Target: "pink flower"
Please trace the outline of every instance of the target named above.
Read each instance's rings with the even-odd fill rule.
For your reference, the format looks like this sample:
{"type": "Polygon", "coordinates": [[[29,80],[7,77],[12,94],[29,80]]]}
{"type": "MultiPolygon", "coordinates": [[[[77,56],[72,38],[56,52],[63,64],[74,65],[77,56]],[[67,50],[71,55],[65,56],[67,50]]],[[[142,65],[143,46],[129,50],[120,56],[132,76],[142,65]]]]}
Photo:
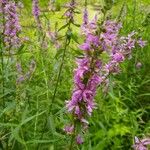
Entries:
{"type": "Polygon", "coordinates": [[[142,46],[142,48],[146,45],[147,41],[143,41],[141,38],[136,42],[138,43],[141,48],[142,46]]]}
{"type": "Polygon", "coordinates": [[[74,130],[74,126],[72,125],[67,125],[66,127],[65,125],[64,131],[68,134],[72,134],[74,130]]]}
{"type": "MultiPolygon", "coordinates": [[[[75,121],[78,121],[81,129],[84,130],[87,128],[88,123],[86,123],[88,116],[91,116],[94,109],[96,109],[96,104],[94,100],[98,86],[104,83],[104,91],[106,92],[108,88],[109,82],[109,78],[108,78],[110,74],[116,74],[120,72],[120,65],[124,60],[130,56],[133,48],[134,48],[137,41],[133,38],[134,32],[130,34],[126,37],[122,37],[118,34],[121,28],[121,24],[114,21],[108,21],[104,22],[103,30],[102,30],[100,35],[98,34],[97,27],[98,23],[97,22],[97,17],[92,21],[86,24],[82,25],[82,32],[85,36],[85,42],[78,47],[83,51],[82,58],[76,60],[76,64],[77,62],[77,67],[74,72],[74,88],[71,99],[67,102],[66,106],[68,110],[74,117],[75,121]],[[103,62],[101,55],[104,52],[107,57],[106,62],[103,62]]],[[[76,140],[78,144],[82,144],[83,142],[81,135],[77,132],[76,140]]]]}
{"type": "Polygon", "coordinates": [[[134,142],[135,140],[135,144],[133,146],[134,149],[137,150],[148,150],[147,145],[150,145],[150,138],[145,138],[141,140],[137,137],[135,137],[134,142]]]}
{"type": "Polygon", "coordinates": [[[92,48],[91,47],[89,43],[84,43],[78,47],[82,50],[88,51],[92,48]]]}
{"type": "Polygon", "coordinates": [[[140,62],[139,61],[136,65],[136,68],[139,69],[142,67],[142,63],[140,62]]]}
{"type": "Polygon", "coordinates": [[[85,8],[83,14],[84,14],[83,17],[83,25],[89,24],[88,23],[88,13],[87,8],[85,8]]]}
{"type": "Polygon", "coordinates": [[[122,53],[115,53],[112,57],[113,60],[117,62],[121,62],[125,59],[122,53]]]}
{"type": "Polygon", "coordinates": [[[80,134],[78,134],[76,138],[77,145],[78,144],[80,144],[78,145],[83,144],[83,140],[80,134]]]}
{"type": "Polygon", "coordinates": [[[63,16],[65,16],[68,21],[74,22],[74,17],[75,11],[74,11],[76,7],[76,4],[74,0],[70,1],[72,2],[66,4],[65,7],[68,8],[64,14],[63,16]]]}

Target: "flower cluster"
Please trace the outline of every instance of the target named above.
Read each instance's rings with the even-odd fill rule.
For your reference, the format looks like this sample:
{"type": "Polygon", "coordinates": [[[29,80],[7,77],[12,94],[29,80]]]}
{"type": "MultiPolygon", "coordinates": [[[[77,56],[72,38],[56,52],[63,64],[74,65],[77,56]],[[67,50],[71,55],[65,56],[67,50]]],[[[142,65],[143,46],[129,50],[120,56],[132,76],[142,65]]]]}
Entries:
{"type": "MultiPolygon", "coordinates": [[[[98,26],[98,20],[97,16],[90,22],[86,21],[82,27],[82,32],[85,37],[84,43],[79,46],[83,53],[83,57],[76,60],[77,66],[74,72],[74,88],[71,99],[68,101],[66,103],[67,110],[72,113],[75,123],[70,125],[65,128],[65,131],[70,134],[77,133],[76,140],[77,144],[82,144],[83,141],[79,132],[82,131],[75,131],[75,124],[80,124],[80,128],[84,130],[88,127],[87,117],[91,115],[93,111],[96,107],[96,103],[94,102],[94,98],[96,94],[97,87],[104,83],[104,84],[108,84],[109,78],[108,78],[110,74],[119,73],[120,70],[119,65],[121,63],[127,58],[131,58],[131,53],[136,44],[139,44],[142,48],[145,42],[143,42],[140,38],[140,42],[134,38],[135,33],[133,32],[126,37],[120,36],[119,33],[122,27],[121,23],[109,20],[105,21],[101,27],[98,26]],[[108,61],[102,59],[101,54],[106,53],[108,57],[108,61]]],[[[86,20],[85,14],[84,19],[86,20]]],[[[84,13],[87,14],[87,12],[84,13]]]]}
{"type": "Polygon", "coordinates": [[[150,145],[150,138],[145,138],[141,140],[139,138],[135,137],[135,144],[133,146],[134,149],[137,150],[148,150],[147,145],[150,145]]]}
{"type": "Polygon", "coordinates": [[[17,10],[16,6],[14,2],[9,2],[5,4],[4,9],[5,24],[4,31],[4,41],[7,48],[15,48],[19,46],[20,44],[20,40],[18,36],[18,34],[21,30],[21,27],[19,23],[19,19],[17,14],[17,10]]]}
{"type": "Polygon", "coordinates": [[[28,73],[27,71],[24,75],[21,63],[18,62],[16,65],[17,74],[18,78],[17,76],[17,82],[16,80],[17,84],[19,84],[26,80],[30,79],[31,76],[35,70],[36,66],[36,63],[33,59],[30,63],[28,73]]]}
{"type": "Polygon", "coordinates": [[[74,16],[76,7],[76,3],[75,0],[70,1],[72,2],[66,4],[65,6],[67,9],[64,14],[64,15],[67,19],[68,21],[73,22],[74,22],[74,16]]]}
{"type": "MultiPolygon", "coordinates": [[[[66,19],[66,24],[59,29],[57,30],[56,26],[57,27],[56,25],[55,27],[55,31],[53,32],[50,27],[48,23],[48,32],[46,32],[46,36],[49,38],[56,48],[57,49],[59,49],[60,48],[62,44],[61,45],[60,40],[63,38],[59,38],[58,32],[62,30],[62,29],[66,29],[67,27],[67,31],[65,37],[67,36],[67,38],[70,38],[71,32],[72,34],[71,26],[72,24],[75,25],[74,20],[74,18],[76,11],[75,12],[76,6],[77,5],[75,1],[76,0],[70,0],[72,1],[68,3],[64,6],[66,9],[65,13],[63,15],[64,19],[66,19]],[[60,39],[58,42],[58,38],[60,39]]],[[[58,23],[54,24],[57,25],[57,24],[58,23]]]]}
{"type": "Polygon", "coordinates": [[[83,23],[81,27],[81,34],[87,36],[90,34],[95,34],[96,31],[98,27],[97,23],[98,19],[96,14],[94,18],[92,19],[94,20],[89,21],[88,16],[88,12],[85,7],[83,18],[83,23]]]}
{"type": "Polygon", "coordinates": [[[83,25],[87,25],[88,23],[88,13],[87,8],[85,8],[83,14],[83,25]]]}
{"type": "Polygon", "coordinates": [[[32,5],[32,13],[37,23],[38,28],[41,29],[41,24],[40,17],[39,19],[40,14],[39,1],[37,0],[33,0],[32,5]]]}
{"type": "Polygon", "coordinates": [[[61,46],[60,41],[58,41],[58,33],[57,28],[56,30],[57,26],[57,24],[54,25],[56,26],[55,29],[54,33],[53,31],[51,31],[50,23],[48,23],[48,32],[47,30],[46,35],[49,39],[50,38],[51,41],[54,45],[56,49],[59,49],[61,46]]]}
{"type": "Polygon", "coordinates": [[[32,11],[33,14],[36,19],[39,17],[40,13],[39,5],[39,1],[37,0],[33,0],[33,4],[32,11]]]}
{"type": "Polygon", "coordinates": [[[4,7],[8,2],[8,0],[0,0],[0,13],[2,13],[4,7]]]}
{"type": "Polygon", "coordinates": [[[5,5],[6,5],[8,1],[6,0],[0,0],[0,14],[3,13],[3,9],[5,5]]]}

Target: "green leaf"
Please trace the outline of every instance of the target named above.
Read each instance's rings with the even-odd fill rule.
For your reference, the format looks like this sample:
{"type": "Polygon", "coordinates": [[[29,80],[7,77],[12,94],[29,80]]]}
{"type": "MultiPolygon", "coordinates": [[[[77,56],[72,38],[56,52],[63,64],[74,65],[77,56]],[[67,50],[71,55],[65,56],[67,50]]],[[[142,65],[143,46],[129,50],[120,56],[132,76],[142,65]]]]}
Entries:
{"type": "Polygon", "coordinates": [[[30,140],[25,143],[29,144],[33,144],[32,143],[34,144],[41,143],[52,143],[58,141],[56,140],[30,140]]]}
{"type": "Polygon", "coordinates": [[[71,39],[72,37],[72,40],[76,42],[78,44],[79,44],[78,40],[78,36],[76,34],[72,34],[71,39]]]}
{"type": "Polygon", "coordinates": [[[24,144],[22,145],[26,145],[25,141],[23,141],[25,140],[20,137],[20,128],[18,127],[13,130],[12,128],[12,137],[10,138],[14,139],[13,138],[18,141],[18,142],[24,144]]]}
{"type": "Polygon", "coordinates": [[[1,119],[2,115],[15,108],[15,104],[13,103],[8,106],[1,112],[0,117],[1,119]]]}
{"type": "Polygon", "coordinates": [[[34,118],[43,114],[47,111],[46,110],[44,111],[43,111],[40,113],[30,117],[21,122],[20,126],[24,125],[25,124],[34,119],[34,118]]]}
{"type": "Polygon", "coordinates": [[[54,121],[54,119],[52,115],[51,115],[48,117],[47,126],[48,124],[48,128],[50,128],[53,135],[56,131],[54,121]]]}

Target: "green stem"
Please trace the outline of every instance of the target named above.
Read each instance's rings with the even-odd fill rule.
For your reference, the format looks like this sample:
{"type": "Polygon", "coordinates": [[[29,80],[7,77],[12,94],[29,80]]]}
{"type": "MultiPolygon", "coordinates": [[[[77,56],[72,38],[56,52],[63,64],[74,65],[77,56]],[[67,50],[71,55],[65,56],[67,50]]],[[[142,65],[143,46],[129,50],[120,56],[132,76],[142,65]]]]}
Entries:
{"type": "Polygon", "coordinates": [[[37,96],[36,105],[36,115],[37,115],[35,119],[34,130],[34,139],[36,137],[37,125],[38,121],[39,107],[39,101],[37,96]]]}
{"type": "Polygon", "coordinates": [[[1,65],[2,79],[2,99],[3,97],[2,101],[3,109],[5,108],[5,102],[4,97],[5,91],[4,86],[5,88],[4,74],[4,63],[3,50],[2,46],[3,47],[2,45],[2,41],[0,41],[1,55],[1,65]]]}
{"type": "MultiPolygon", "coordinates": [[[[3,8],[5,7],[3,5],[2,7],[2,11],[3,15],[2,13],[3,17],[2,19],[3,23],[3,30],[0,38],[0,42],[1,56],[1,66],[2,70],[1,68],[2,76],[2,102],[3,110],[5,107],[5,74],[4,59],[4,50],[3,52],[4,48],[3,50],[5,44],[4,41],[4,32],[5,28],[4,30],[5,23],[4,12],[3,8]]],[[[5,115],[4,117],[4,123],[5,121],[5,115]]]]}
{"type": "Polygon", "coordinates": [[[72,150],[73,146],[73,142],[75,137],[73,134],[72,136],[70,145],[69,150],[72,150]]]}
{"type": "Polygon", "coordinates": [[[65,45],[65,47],[63,53],[62,59],[59,71],[56,84],[54,91],[54,92],[50,106],[49,110],[49,114],[52,108],[53,103],[54,103],[57,91],[60,78],[63,66],[66,53],[66,50],[70,42],[71,41],[67,39],[69,38],[66,38],[65,45]]]}

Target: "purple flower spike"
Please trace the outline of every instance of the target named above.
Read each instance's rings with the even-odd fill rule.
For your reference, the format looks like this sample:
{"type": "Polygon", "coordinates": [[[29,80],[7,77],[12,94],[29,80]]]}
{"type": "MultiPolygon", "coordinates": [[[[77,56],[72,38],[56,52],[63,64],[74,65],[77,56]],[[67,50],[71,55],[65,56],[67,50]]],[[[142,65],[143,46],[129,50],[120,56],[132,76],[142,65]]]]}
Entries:
{"type": "Polygon", "coordinates": [[[17,63],[16,66],[17,72],[21,74],[22,72],[22,67],[20,63],[17,63]]]}
{"type": "Polygon", "coordinates": [[[36,19],[39,17],[40,13],[39,5],[39,1],[37,0],[33,0],[33,4],[32,11],[33,14],[36,19]]]}
{"type": "Polygon", "coordinates": [[[87,25],[88,23],[88,13],[87,8],[85,8],[83,14],[84,14],[83,17],[83,25],[87,25]]]}
{"type": "Polygon", "coordinates": [[[37,23],[38,28],[41,29],[42,27],[41,22],[39,16],[40,18],[40,11],[39,4],[39,0],[33,0],[32,3],[32,12],[35,19],[37,23]]]}
{"type": "Polygon", "coordinates": [[[66,17],[67,21],[70,22],[74,22],[74,17],[75,11],[74,11],[76,8],[76,4],[74,0],[70,1],[72,2],[66,4],[65,6],[67,9],[64,14],[63,16],[66,17]]]}
{"type": "MultiPolygon", "coordinates": [[[[114,21],[106,21],[102,26],[103,28],[99,35],[98,21],[98,19],[96,16],[93,20],[88,22],[81,27],[83,35],[85,36],[85,42],[78,47],[83,51],[82,58],[76,60],[77,66],[74,72],[74,87],[71,98],[66,104],[67,109],[73,116],[76,123],[77,121],[82,131],[83,130],[86,130],[89,123],[86,119],[91,116],[94,109],[96,109],[96,104],[94,100],[98,86],[102,84],[104,85],[104,90],[105,94],[108,90],[109,82],[109,74],[116,74],[120,72],[120,65],[125,59],[130,57],[132,50],[137,42],[133,37],[135,33],[133,32],[126,37],[122,37],[118,34],[122,26],[121,24],[114,21]],[[104,53],[108,58],[104,63],[101,54],[104,53]]],[[[82,144],[83,142],[79,131],[77,131],[77,135],[76,140],[78,144],[82,144]]]]}
{"type": "Polygon", "coordinates": [[[15,3],[11,2],[10,2],[6,3],[6,4],[4,8],[5,21],[4,34],[4,39],[6,47],[11,48],[16,48],[20,46],[20,40],[18,36],[18,34],[21,30],[21,27],[19,23],[19,17],[18,19],[17,9],[15,3]]]}
{"type": "Polygon", "coordinates": [[[87,51],[91,49],[90,44],[86,43],[84,43],[78,47],[82,50],[83,50],[87,51]]]}
{"type": "Polygon", "coordinates": [[[64,131],[68,134],[72,134],[74,130],[74,126],[72,125],[67,125],[66,127],[65,125],[64,131]]]}
{"type": "Polygon", "coordinates": [[[83,144],[83,140],[80,134],[78,134],[76,138],[77,145],[78,144],[80,144],[78,145],[83,144]]]}
{"type": "Polygon", "coordinates": [[[141,38],[136,42],[140,45],[139,46],[143,48],[145,46],[146,46],[147,41],[143,41],[141,38]]]}
{"type": "Polygon", "coordinates": [[[121,62],[125,59],[123,55],[124,54],[118,53],[117,53],[113,55],[112,58],[113,60],[117,62],[121,62]]]}

